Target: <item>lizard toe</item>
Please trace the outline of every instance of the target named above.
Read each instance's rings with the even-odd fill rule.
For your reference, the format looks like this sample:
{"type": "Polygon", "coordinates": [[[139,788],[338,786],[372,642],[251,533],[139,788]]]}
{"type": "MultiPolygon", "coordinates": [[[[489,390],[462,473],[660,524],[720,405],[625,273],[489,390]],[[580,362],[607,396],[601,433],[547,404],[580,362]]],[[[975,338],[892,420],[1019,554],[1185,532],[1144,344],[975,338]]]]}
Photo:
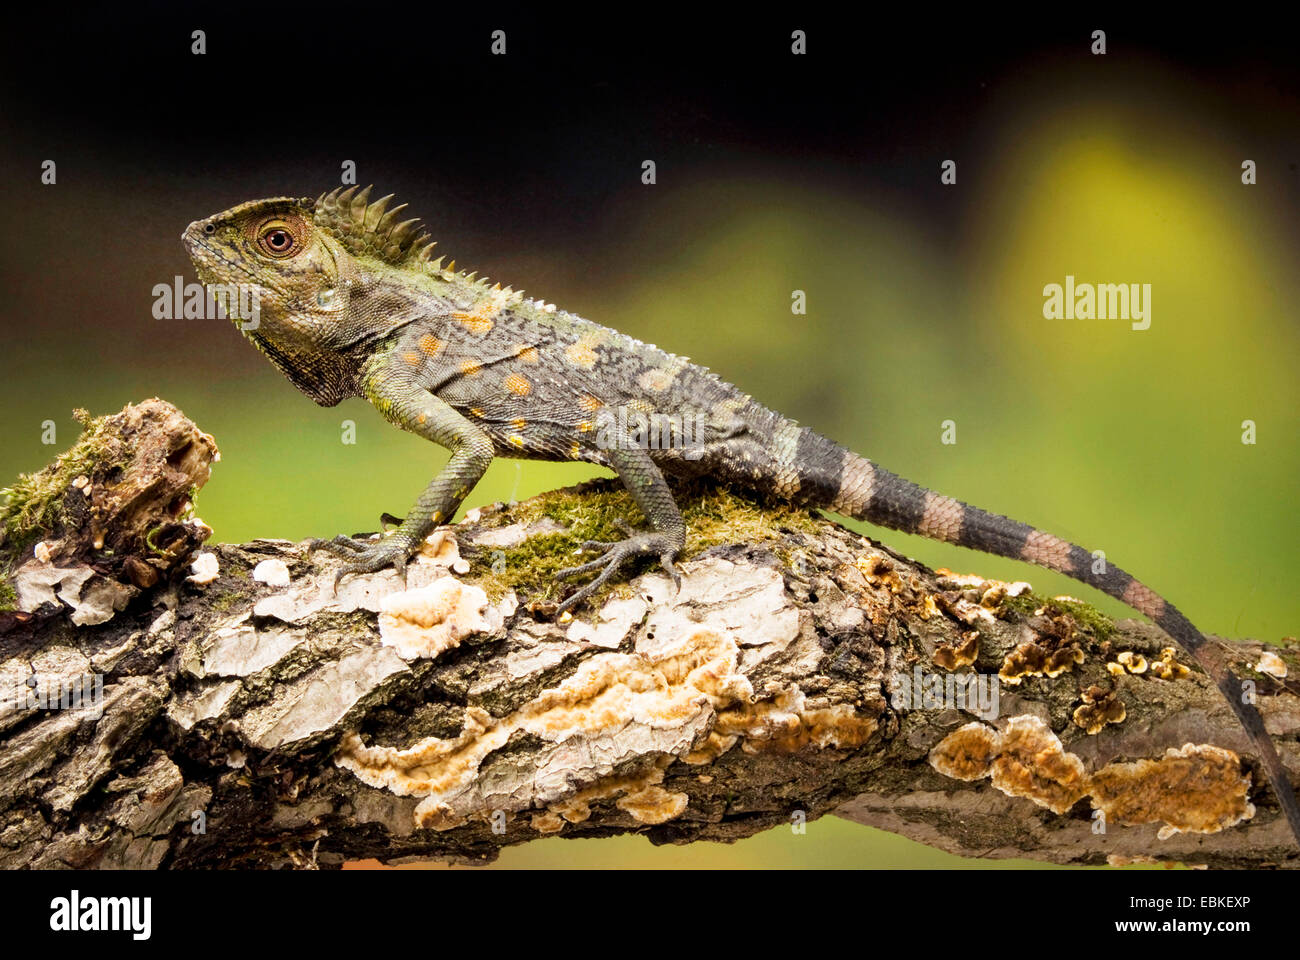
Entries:
{"type": "Polygon", "coordinates": [[[322,550],[340,556],[350,556],[365,551],[368,545],[368,541],[364,541],[345,536],[340,534],[329,540],[321,539],[313,539],[308,542],[308,552],[322,550]]]}
{"type": "MultiPolygon", "coordinates": [[[[630,559],[640,556],[658,556],[661,564],[680,590],[681,579],[674,562],[682,547],[676,538],[658,532],[633,533],[627,539],[613,544],[596,541],[586,541],[581,549],[601,549],[605,551],[601,556],[585,564],[560,570],[554,575],[557,580],[566,579],[599,570],[598,576],[564,600],[557,609],[557,614],[563,613],[590,596],[608,581],[630,559]]],[[[619,526],[631,530],[624,523],[619,526]]]]}
{"type": "Polygon", "coordinates": [[[603,555],[596,559],[578,566],[561,569],[554,574],[555,578],[561,580],[580,575],[605,567],[608,562],[607,558],[610,551],[608,551],[603,555]]]}
{"type": "Polygon", "coordinates": [[[595,563],[596,567],[603,565],[603,569],[597,577],[581,587],[573,594],[562,602],[557,609],[557,615],[562,613],[588,598],[605,584],[617,571],[630,554],[616,550],[609,552],[614,555],[608,559],[603,558],[595,563]]]}

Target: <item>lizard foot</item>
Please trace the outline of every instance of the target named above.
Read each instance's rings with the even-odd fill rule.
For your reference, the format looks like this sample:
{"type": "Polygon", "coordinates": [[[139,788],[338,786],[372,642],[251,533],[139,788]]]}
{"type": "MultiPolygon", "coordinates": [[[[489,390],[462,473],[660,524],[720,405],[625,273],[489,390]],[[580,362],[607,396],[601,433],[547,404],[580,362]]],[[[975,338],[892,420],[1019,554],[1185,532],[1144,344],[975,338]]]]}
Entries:
{"type": "Polygon", "coordinates": [[[370,573],[392,566],[404,582],[407,563],[413,548],[403,538],[394,535],[378,541],[366,540],[359,541],[340,535],[330,540],[312,540],[309,545],[309,551],[324,550],[349,559],[336,572],[333,584],[335,592],[341,579],[348,574],[370,573]]]}
{"type": "Polygon", "coordinates": [[[599,550],[604,551],[599,558],[579,566],[562,569],[554,575],[556,579],[565,579],[598,570],[599,575],[562,602],[556,609],[556,617],[587,598],[609,580],[627,560],[640,556],[658,556],[662,567],[672,578],[676,586],[680,588],[680,575],[674,562],[682,547],[680,539],[659,532],[635,533],[620,521],[619,527],[629,534],[628,538],[620,542],[586,541],[579,546],[582,551],[599,550]]]}

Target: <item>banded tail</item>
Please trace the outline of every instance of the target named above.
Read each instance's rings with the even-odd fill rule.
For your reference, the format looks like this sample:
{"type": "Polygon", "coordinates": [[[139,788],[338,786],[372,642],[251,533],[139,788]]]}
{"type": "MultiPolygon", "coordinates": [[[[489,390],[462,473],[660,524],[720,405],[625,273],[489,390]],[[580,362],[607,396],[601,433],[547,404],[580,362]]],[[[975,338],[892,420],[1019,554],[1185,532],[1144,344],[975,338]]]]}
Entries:
{"type": "Polygon", "coordinates": [[[800,498],[859,520],[996,555],[1038,564],[1093,587],[1143,613],[1187,651],[1215,682],[1253,743],[1295,837],[1300,843],[1300,810],[1287,773],[1257,710],[1243,702],[1242,684],[1223,661],[1216,647],[1176,608],[1138,580],[1107,561],[1094,573],[1094,557],[1086,549],[1016,521],[978,509],[914,484],[805,429],[799,439],[800,460],[807,472],[801,479],[800,498]]]}

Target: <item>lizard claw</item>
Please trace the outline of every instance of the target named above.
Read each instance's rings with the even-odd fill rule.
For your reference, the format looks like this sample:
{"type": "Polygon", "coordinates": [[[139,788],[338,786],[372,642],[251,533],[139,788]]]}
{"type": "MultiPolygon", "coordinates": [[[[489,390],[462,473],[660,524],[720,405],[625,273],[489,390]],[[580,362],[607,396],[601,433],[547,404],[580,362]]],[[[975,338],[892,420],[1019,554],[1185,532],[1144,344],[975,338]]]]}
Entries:
{"type": "Polygon", "coordinates": [[[660,555],[660,562],[661,566],[668,574],[673,581],[676,590],[680,593],[681,587],[681,576],[679,571],[674,562],[676,553],[666,552],[660,555]]]}

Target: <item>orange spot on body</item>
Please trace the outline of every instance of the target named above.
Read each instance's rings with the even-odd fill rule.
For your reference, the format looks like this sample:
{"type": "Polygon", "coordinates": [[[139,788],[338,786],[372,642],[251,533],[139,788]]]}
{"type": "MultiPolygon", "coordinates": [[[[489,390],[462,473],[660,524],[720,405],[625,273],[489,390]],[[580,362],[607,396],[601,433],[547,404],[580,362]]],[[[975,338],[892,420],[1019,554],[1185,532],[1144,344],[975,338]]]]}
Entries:
{"type": "Polygon", "coordinates": [[[412,352],[403,353],[403,359],[405,363],[411,366],[417,366],[422,362],[419,354],[412,352]]]}
{"type": "Polygon", "coordinates": [[[526,396],[532,391],[532,383],[526,378],[518,374],[512,374],[504,380],[505,385],[509,391],[519,396],[526,396]]]}
{"type": "Polygon", "coordinates": [[[590,411],[594,411],[604,406],[603,401],[591,395],[584,395],[580,401],[580,405],[585,410],[590,411]]]}
{"type": "Polygon", "coordinates": [[[442,343],[437,337],[430,334],[425,334],[419,338],[418,343],[419,348],[426,354],[430,356],[434,356],[442,349],[442,343]]]}
{"type": "Polygon", "coordinates": [[[574,365],[588,369],[594,366],[597,360],[597,354],[589,343],[581,340],[567,347],[564,352],[566,360],[574,365]]]}
{"type": "Polygon", "coordinates": [[[485,415],[484,409],[475,407],[470,409],[470,414],[478,418],[483,418],[485,415]]]}
{"type": "Polygon", "coordinates": [[[539,361],[539,353],[535,347],[530,346],[519,349],[518,357],[526,363],[531,364],[537,364],[539,361]]]}
{"type": "Polygon", "coordinates": [[[465,316],[463,317],[457,317],[466,327],[470,332],[480,336],[487,334],[491,330],[494,325],[493,321],[489,318],[483,317],[465,316]]]}
{"type": "Polygon", "coordinates": [[[466,376],[472,376],[478,374],[482,369],[481,365],[477,362],[469,360],[461,361],[460,367],[461,373],[466,376]]]}
{"type": "Polygon", "coordinates": [[[512,420],[512,424],[516,429],[521,430],[526,427],[526,420],[522,418],[517,418],[512,420]]]}
{"type": "Polygon", "coordinates": [[[653,369],[645,371],[639,379],[640,384],[646,389],[655,392],[662,392],[673,382],[673,376],[663,370],[653,369]]]}
{"type": "Polygon", "coordinates": [[[496,295],[475,304],[470,312],[458,311],[452,313],[452,317],[463,324],[471,333],[482,336],[491,331],[494,325],[494,319],[501,309],[502,304],[496,295]]]}
{"type": "Polygon", "coordinates": [[[514,446],[522,448],[524,445],[524,438],[518,434],[511,434],[508,438],[509,442],[514,446]]]}
{"type": "Polygon", "coordinates": [[[589,432],[593,429],[594,425],[593,421],[589,420],[582,420],[577,425],[577,429],[581,432],[589,432]]]}

